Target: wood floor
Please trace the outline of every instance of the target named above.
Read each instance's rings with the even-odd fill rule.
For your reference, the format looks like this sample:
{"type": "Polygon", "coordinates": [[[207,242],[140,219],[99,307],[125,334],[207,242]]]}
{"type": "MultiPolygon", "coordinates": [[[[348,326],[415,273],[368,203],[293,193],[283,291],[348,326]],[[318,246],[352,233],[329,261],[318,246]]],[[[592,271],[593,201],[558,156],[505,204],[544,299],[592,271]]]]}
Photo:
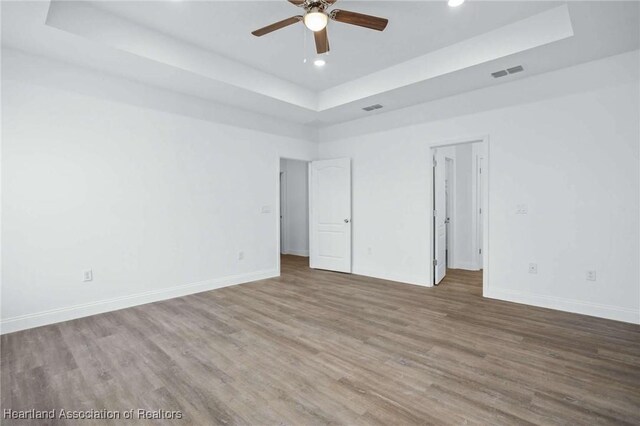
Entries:
{"type": "Polygon", "coordinates": [[[131,410],[181,410],[183,417],[179,424],[243,424],[260,425],[369,424],[392,425],[427,424],[640,424],[640,326],[481,298],[481,276],[475,272],[452,271],[438,288],[425,288],[363,277],[309,270],[304,258],[284,257],[281,278],[241,285],[1,336],[1,403],[3,409],[131,410]]]}

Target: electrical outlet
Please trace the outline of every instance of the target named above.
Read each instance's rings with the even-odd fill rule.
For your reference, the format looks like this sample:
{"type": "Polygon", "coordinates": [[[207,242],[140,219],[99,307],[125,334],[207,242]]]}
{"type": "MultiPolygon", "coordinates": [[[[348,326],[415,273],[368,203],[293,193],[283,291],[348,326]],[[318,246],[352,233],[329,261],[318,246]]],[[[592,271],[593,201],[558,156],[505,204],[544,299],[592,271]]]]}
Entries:
{"type": "Polygon", "coordinates": [[[596,281],[596,271],[587,271],[586,275],[586,279],[589,281],[596,281]]]}
{"type": "Polygon", "coordinates": [[[238,260],[243,260],[244,258],[244,252],[242,251],[241,250],[238,254],[238,260]]]}
{"type": "Polygon", "coordinates": [[[520,204],[516,206],[516,214],[520,215],[524,215],[528,214],[528,208],[526,204],[520,204]]]}
{"type": "Polygon", "coordinates": [[[83,282],[88,282],[93,280],[93,274],[91,269],[89,269],[84,271],[83,272],[83,282]]]}
{"type": "Polygon", "coordinates": [[[531,263],[529,264],[529,268],[528,270],[530,274],[537,274],[538,270],[537,265],[536,263],[531,263]]]}

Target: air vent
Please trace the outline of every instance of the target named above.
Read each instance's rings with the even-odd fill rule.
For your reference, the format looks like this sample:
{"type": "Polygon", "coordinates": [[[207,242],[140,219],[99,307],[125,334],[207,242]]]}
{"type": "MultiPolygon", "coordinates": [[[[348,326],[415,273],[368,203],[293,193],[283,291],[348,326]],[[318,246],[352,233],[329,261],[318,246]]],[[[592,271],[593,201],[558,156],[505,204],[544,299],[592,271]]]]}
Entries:
{"type": "Polygon", "coordinates": [[[509,74],[512,74],[520,72],[524,70],[522,66],[517,66],[515,67],[506,69],[509,74]]]}
{"type": "Polygon", "coordinates": [[[491,73],[491,74],[494,78],[498,78],[506,76],[510,74],[513,74],[524,71],[524,70],[523,66],[519,65],[518,66],[512,67],[505,70],[501,70],[496,72],[491,73]]]}
{"type": "Polygon", "coordinates": [[[371,111],[383,108],[383,106],[379,104],[375,104],[367,107],[362,108],[363,110],[368,112],[371,111]]]}

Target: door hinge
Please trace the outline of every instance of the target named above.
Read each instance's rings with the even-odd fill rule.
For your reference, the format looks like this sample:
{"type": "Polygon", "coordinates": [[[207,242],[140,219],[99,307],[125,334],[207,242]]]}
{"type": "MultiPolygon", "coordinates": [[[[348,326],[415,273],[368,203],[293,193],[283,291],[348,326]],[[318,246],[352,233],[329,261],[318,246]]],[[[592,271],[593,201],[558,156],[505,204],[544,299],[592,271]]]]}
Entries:
{"type": "Polygon", "coordinates": [[[437,266],[438,262],[437,259],[434,259],[433,262],[433,266],[437,266]]]}
{"type": "Polygon", "coordinates": [[[482,214],[482,210],[483,209],[479,208],[479,214],[482,214]]]}
{"type": "Polygon", "coordinates": [[[434,156],[433,161],[433,167],[436,167],[437,165],[437,161],[434,156]]]}
{"type": "Polygon", "coordinates": [[[433,210],[433,217],[437,217],[437,210],[433,210]]]}
{"type": "Polygon", "coordinates": [[[482,168],[479,168],[479,174],[482,174],[482,168]]]}
{"type": "Polygon", "coordinates": [[[479,254],[482,254],[482,249],[479,249],[479,254]]]}

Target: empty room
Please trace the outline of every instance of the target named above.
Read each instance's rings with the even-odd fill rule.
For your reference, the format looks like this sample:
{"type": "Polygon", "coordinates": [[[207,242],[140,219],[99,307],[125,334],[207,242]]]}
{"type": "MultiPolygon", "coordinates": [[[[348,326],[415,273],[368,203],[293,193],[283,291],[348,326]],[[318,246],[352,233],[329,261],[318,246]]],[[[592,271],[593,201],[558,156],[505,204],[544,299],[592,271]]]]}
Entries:
{"type": "Polygon", "coordinates": [[[121,424],[244,425],[553,425],[640,424],[640,1],[582,1],[124,0],[1,0],[0,291],[0,423],[4,425],[121,424]]]}

